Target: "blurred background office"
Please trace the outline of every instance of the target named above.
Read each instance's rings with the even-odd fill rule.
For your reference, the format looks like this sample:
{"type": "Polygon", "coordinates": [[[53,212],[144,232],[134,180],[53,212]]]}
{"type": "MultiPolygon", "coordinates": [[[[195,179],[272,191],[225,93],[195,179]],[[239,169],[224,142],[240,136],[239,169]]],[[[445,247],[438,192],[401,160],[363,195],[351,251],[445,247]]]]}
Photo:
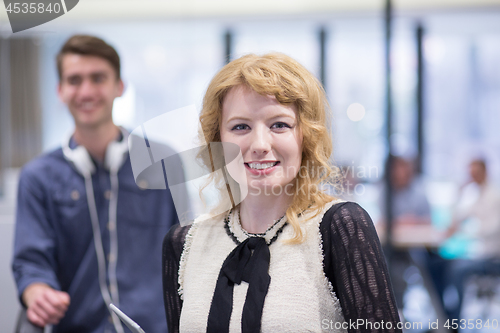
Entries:
{"type": "MultiPolygon", "coordinates": [[[[384,193],[384,176],[389,154],[415,161],[414,172],[424,189],[429,203],[432,229],[389,232],[389,240],[403,232],[406,237],[394,246],[427,248],[445,259],[469,258],[470,228],[461,229],[449,239],[439,238],[451,222],[461,186],[469,181],[468,166],[471,160],[479,158],[487,161],[489,182],[498,185],[500,178],[500,0],[303,0],[271,1],[183,0],[159,1],[81,0],[73,10],[51,22],[22,32],[12,33],[4,6],[0,10],[0,332],[12,332],[19,307],[10,267],[18,169],[35,156],[55,148],[72,128],[71,116],[56,95],[57,77],[55,57],[65,39],[76,33],[92,34],[103,38],[116,48],[122,59],[122,75],[126,87],[124,95],[115,102],[114,113],[115,122],[130,129],[165,112],[193,104],[199,109],[204,92],[211,78],[227,61],[248,53],[284,52],[299,61],[323,82],[333,111],[334,159],[350,182],[341,195],[357,201],[367,210],[376,222],[384,220],[388,197],[384,193]]],[[[425,332],[429,321],[445,317],[443,307],[456,301],[458,291],[448,288],[433,288],[431,274],[417,257],[403,273],[406,283],[405,296],[400,307],[408,322],[423,322],[423,327],[409,327],[408,332],[425,332]]],[[[494,282],[487,297],[481,297],[482,283],[471,281],[465,294],[467,309],[462,310],[471,318],[500,318],[500,295],[494,282]],[[487,301],[491,310],[483,312],[487,301]]]]}

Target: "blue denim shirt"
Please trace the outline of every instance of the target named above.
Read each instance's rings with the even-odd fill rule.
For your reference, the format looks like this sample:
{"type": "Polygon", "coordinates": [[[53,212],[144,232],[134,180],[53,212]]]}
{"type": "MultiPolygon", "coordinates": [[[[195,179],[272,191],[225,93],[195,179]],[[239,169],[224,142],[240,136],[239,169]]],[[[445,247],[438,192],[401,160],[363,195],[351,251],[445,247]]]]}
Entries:
{"type": "MultiPolygon", "coordinates": [[[[95,332],[114,331],[99,288],[97,259],[94,246],[92,229],[83,178],[64,158],[62,150],[58,149],[31,161],[22,170],[19,183],[14,252],[12,267],[20,296],[28,285],[35,282],[43,282],[56,289],[68,292],[72,301],[64,318],[53,328],[53,332],[95,332]]],[[[135,184],[129,157],[118,172],[119,184],[117,219],[118,246],[117,277],[121,310],[139,324],[148,333],[167,332],[161,280],[161,249],[163,237],[172,225],[178,221],[170,191],[166,190],[142,190],[135,184]]],[[[96,164],[96,171],[92,176],[95,197],[105,254],[109,253],[110,245],[109,231],[107,227],[109,211],[110,174],[102,165],[96,164]]]]}

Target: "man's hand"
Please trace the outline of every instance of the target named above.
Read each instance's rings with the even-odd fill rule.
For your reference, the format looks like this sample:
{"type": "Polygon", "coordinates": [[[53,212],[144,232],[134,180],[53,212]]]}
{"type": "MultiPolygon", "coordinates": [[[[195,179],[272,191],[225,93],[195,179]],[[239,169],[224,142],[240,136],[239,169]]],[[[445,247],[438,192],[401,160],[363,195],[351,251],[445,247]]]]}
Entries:
{"type": "Polygon", "coordinates": [[[38,326],[43,327],[49,324],[57,324],[65,314],[70,303],[70,297],[66,292],[58,291],[43,283],[32,283],[24,291],[22,297],[24,302],[27,307],[27,316],[30,322],[38,326]]]}

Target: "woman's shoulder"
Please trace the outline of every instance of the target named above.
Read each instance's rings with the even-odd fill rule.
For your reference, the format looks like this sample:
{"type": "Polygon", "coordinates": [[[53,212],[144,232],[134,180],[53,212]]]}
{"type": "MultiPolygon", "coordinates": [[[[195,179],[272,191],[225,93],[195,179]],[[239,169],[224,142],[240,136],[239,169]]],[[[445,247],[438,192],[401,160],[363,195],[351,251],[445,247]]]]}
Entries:
{"type": "Polygon", "coordinates": [[[211,228],[222,225],[224,213],[216,216],[202,216],[198,218],[192,223],[187,225],[183,225],[177,224],[171,227],[171,228],[164,238],[163,245],[164,253],[169,251],[176,255],[179,259],[185,247],[186,240],[191,239],[196,231],[200,229],[211,228]]]}
{"type": "Polygon", "coordinates": [[[206,226],[215,224],[220,223],[223,219],[223,214],[214,216],[208,215],[204,215],[197,218],[191,223],[187,225],[183,225],[177,224],[171,227],[165,238],[165,241],[176,243],[180,242],[184,243],[186,236],[191,230],[193,228],[195,229],[201,226],[206,226]]]}
{"type": "Polygon", "coordinates": [[[340,214],[339,218],[340,217],[346,217],[350,216],[363,215],[368,213],[357,203],[351,201],[335,200],[327,204],[327,208],[325,214],[340,214]]]}
{"type": "Polygon", "coordinates": [[[180,224],[174,224],[170,229],[167,234],[165,238],[169,240],[170,241],[175,242],[185,237],[192,225],[193,224],[184,225],[184,226],[180,224]]]}
{"type": "Polygon", "coordinates": [[[325,212],[321,224],[323,229],[328,228],[333,235],[341,234],[347,236],[359,235],[359,233],[365,233],[367,232],[372,233],[374,229],[373,223],[369,215],[364,208],[361,207],[358,203],[345,201],[335,203],[325,212]]]}
{"type": "Polygon", "coordinates": [[[191,224],[184,226],[179,224],[175,224],[175,225],[171,227],[169,231],[166,235],[163,242],[163,246],[164,254],[169,253],[174,255],[180,258],[181,253],[182,253],[186,237],[192,225],[191,224]]]}

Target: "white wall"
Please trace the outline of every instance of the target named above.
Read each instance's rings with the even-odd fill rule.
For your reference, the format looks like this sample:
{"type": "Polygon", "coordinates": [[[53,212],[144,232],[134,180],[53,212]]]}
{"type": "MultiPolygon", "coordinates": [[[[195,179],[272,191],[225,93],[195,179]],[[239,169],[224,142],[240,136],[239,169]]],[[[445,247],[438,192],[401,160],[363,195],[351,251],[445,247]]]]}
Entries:
{"type": "Polygon", "coordinates": [[[18,176],[18,170],[6,170],[3,175],[6,187],[5,195],[0,201],[0,331],[9,333],[14,331],[15,324],[20,307],[17,297],[17,293],[11,269],[11,262],[13,246],[14,219],[15,217],[15,200],[18,176]]]}

